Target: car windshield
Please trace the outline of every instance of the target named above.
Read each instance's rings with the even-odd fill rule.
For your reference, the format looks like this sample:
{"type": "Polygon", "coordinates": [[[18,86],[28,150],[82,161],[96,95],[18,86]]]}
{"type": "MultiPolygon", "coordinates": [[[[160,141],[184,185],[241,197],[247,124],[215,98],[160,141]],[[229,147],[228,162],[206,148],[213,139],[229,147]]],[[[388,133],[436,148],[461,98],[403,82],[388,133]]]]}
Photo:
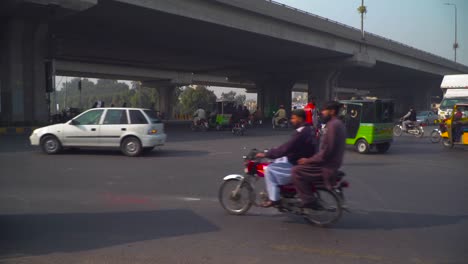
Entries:
{"type": "Polygon", "coordinates": [[[443,99],[443,101],[441,103],[440,108],[447,109],[452,109],[455,105],[456,104],[464,103],[468,103],[468,98],[452,98],[448,99],[443,99]]]}
{"type": "Polygon", "coordinates": [[[416,115],[419,116],[425,116],[429,115],[429,111],[423,111],[421,112],[420,112],[416,115]]]}
{"type": "Polygon", "coordinates": [[[144,110],[145,113],[153,124],[162,123],[161,119],[160,118],[156,112],[152,110],[144,110]]]}

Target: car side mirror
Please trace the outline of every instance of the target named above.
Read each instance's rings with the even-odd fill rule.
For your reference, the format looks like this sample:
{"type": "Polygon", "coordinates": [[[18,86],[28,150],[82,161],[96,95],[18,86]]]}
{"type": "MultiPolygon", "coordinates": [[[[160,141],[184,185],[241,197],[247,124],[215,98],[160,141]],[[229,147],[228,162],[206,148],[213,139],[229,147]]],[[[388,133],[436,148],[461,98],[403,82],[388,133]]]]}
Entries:
{"type": "Polygon", "coordinates": [[[72,119],[70,123],[70,125],[77,125],[80,123],[76,121],[77,120],[72,119]]]}

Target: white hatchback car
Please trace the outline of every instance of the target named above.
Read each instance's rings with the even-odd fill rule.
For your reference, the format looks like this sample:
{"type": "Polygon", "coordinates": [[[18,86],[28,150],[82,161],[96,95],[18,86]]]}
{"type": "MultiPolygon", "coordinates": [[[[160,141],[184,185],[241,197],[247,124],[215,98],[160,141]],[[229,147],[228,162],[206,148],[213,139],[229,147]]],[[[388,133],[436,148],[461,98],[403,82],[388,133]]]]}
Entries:
{"type": "Polygon", "coordinates": [[[154,147],[164,145],[166,140],[166,135],[164,132],[164,125],[153,110],[134,108],[95,108],[86,111],[69,121],[63,124],[51,125],[34,130],[30,138],[31,145],[40,146],[45,153],[50,154],[55,154],[59,152],[64,148],[119,148],[126,156],[137,156],[144,152],[150,152],[154,147]]]}

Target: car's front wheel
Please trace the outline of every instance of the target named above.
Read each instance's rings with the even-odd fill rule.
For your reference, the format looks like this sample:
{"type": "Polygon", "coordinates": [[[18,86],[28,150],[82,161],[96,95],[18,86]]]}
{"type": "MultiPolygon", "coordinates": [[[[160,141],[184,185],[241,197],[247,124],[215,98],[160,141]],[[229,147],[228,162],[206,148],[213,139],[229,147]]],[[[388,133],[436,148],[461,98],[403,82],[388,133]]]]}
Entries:
{"type": "Polygon", "coordinates": [[[124,139],[121,144],[121,149],[122,153],[126,155],[126,156],[133,157],[139,156],[143,150],[141,143],[139,139],[135,137],[128,137],[124,139]]]}
{"type": "Polygon", "coordinates": [[[41,147],[43,152],[47,154],[55,154],[59,153],[62,149],[62,147],[61,143],[58,139],[58,138],[52,135],[46,135],[41,141],[41,147]]]}

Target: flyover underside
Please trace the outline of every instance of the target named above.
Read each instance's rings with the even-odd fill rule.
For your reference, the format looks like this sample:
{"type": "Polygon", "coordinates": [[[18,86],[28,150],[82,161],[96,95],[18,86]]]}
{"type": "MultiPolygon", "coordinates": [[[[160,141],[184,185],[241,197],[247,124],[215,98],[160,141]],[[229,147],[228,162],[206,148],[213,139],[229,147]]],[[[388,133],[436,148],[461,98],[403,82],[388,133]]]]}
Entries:
{"type": "Polygon", "coordinates": [[[421,94],[428,99],[430,93],[434,93],[434,87],[440,84],[441,75],[452,70],[444,66],[421,61],[359,42],[355,42],[269,16],[263,16],[224,4],[213,4],[212,10],[203,17],[201,12],[209,7],[209,1],[195,1],[175,0],[171,2],[133,0],[135,4],[121,3],[130,1],[103,0],[78,12],[57,12],[54,8],[29,4],[27,10],[40,11],[41,16],[33,17],[21,13],[24,8],[18,8],[18,16],[14,14],[2,21],[1,44],[1,114],[0,119],[4,122],[34,122],[47,120],[47,97],[46,76],[46,61],[69,62],[67,67],[57,64],[56,73],[103,78],[119,78],[152,82],[155,86],[164,87],[191,84],[207,84],[242,87],[259,92],[260,104],[265,111],[278,104],[290,105],[290,100],[282,100],[294,87],[294,82],[323,102],[334,97],[333,89],[337,87],[364,89],[393,98],[414,98],[421,94]],[[177,4],[183,2],[187,4],[174,9],[177,4]]]}

